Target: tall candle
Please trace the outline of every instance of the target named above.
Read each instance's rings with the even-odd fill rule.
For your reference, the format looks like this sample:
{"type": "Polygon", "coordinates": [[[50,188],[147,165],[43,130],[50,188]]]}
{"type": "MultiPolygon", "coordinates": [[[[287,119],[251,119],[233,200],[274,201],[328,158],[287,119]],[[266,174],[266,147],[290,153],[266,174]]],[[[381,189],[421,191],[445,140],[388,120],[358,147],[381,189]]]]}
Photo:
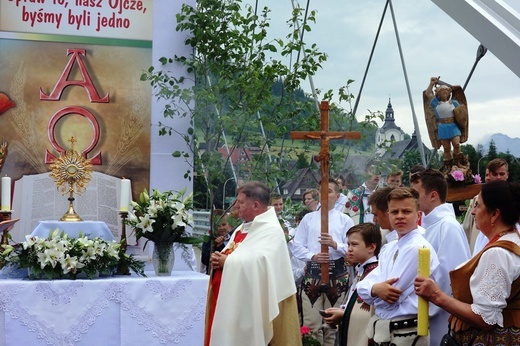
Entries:
{"type": "MultiPolygon", "coordinates": [[[[418,322],[417,331],[419,336],[427,336],[429,327],[429,308],[428,301],[422,297],[418,297],[418,322]]],[[[418,276],[428,278],[430,275],[430,248],[419,248],[418,257],[418,276]]]]}
{"type": "Polygon", "coordinates": [[[11,178],[6,175],[6,176],[2,177],[1,182],[1,205],[0,207],[1,211],[10,211],[11,209],[10,203],[11,197],[11,178]]]}
{"type": "Polygon", "coordinates": [[[128,211],[130,198],[130,180],[128,179],[123,178],[122,180],[121,178],[121,184],[120,205],[120,211],[128,211]]]}

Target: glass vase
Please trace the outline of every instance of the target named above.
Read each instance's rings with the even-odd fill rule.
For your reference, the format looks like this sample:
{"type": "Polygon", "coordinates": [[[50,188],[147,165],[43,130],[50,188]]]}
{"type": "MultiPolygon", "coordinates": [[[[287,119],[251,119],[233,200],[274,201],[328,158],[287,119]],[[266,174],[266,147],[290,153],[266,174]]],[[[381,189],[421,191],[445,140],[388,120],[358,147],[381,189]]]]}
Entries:
{"type": "Polygon", "coordinates": [[[174,265],[174,256],[173,243],[154,243],[154,248],[152,256],[152,261],[154,269],[156,276],[170,276],[174,265]]]}

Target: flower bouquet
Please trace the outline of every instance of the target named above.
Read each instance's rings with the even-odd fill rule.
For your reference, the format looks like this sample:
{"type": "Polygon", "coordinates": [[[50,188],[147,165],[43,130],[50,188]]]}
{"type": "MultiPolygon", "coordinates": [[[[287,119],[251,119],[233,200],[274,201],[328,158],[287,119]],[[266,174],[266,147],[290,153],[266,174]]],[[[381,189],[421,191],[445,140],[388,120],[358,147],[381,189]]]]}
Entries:
{"type": "Polygon", "coordinates": [[[306,326],[302,326],[301,328],[300,326],[300,332],[302,339],[302,345],[305,346],[320,346],[321,344],[319,341],[311,336],[311,332],[310,328],[306,326]]]}
{"type": "Polygon", "coordinates": [[[457,167],[454,167],[447,175],[446,173],[446,178],[448,185],[452,187],[468,185],[477,184],[481,184],[481,179],[480,175],[474,175],[469,172],[465,172],[461,170],[457,167]]]}
{"type": "Polygon", "coordinates": [[[184,199],[185,189],[179,192],[167,191],[162,193],[154,189],[150,195],[146,189],[140,194],[138,202],[132,201],[131,203],[133,210],[128,213],[128,217],[124,222],[135,229],[136,239],[147,238],[144,249],[149,241],[155,242],[154,252],[152,258],[155,270],[157,275],[170,275],[173,264],[173,243],[188,244],[198,244],[203,242],[203,237],[193,236],[186,230],[193,225],[193,219],[192,214],[188,211],[193,208],[193,196],[191,193],[184,199]]]}
{"type": "MultiPolygon", "coordinates": [[[[80,272],[90,279],[100,274],[113,274],[120,260],[120,244],[114,241],[108,242],[98,237],[91,239],[82,235],[78,238],[68,238],[68,235],[56,229],[50,233],[49,238],[26,236],[26,241],[20,244],[1,246],[0,261],[8,265],[21,269],[27,268],[29,272],[29,278],[34,279],[44,278],[49,279],[61,278],[76,279],[80,272]]],[[[138,275],[143,275],[144,264],[126,255],[125,260],[129,267],[138,275]]]]}

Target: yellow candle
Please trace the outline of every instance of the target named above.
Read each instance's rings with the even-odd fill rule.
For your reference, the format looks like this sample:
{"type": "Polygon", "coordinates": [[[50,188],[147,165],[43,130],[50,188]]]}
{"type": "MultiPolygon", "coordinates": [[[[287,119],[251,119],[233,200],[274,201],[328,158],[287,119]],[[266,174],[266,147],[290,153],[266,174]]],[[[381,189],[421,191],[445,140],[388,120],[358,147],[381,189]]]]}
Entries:
{"type": "Polygon", "coordinates": [[[130,195],[130,189],[131,185],[130,180],[123,177],[123,179],[121,179],[121,183],[120,202],[120,211],[128,211],[129,207],[130,195]]]}
{"type": "Polygon", "coordinates": [[[10,211],[11,209],[10,200],[11,202],[11,178],[6,175],[6,176],[2,177],[1,180],[1,204],[0,209],[3,211],[10,211]]]}
{"type": "MultiPolygon", "coordinates": [[[[429,310],[428,301],[422,297],[418,297],[418,336],[427,336],[429,327],[429,310]]],[[[430,276],[430,248],[420,248],[418,254],[418,276],[424,277],[426,278],[430,276]]]]}

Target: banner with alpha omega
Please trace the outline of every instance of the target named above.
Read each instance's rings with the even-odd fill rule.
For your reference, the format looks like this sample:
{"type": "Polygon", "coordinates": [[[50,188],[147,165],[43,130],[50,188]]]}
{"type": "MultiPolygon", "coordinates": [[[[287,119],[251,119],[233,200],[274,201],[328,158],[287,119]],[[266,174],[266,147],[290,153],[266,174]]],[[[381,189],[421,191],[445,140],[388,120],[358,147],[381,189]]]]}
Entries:
{"type": "Polygon", "coordinates": [[[75,137],[74,149],[92,161],[93,170],[113,176],[131,178],[134,195],[148,186],[150,174],[150,123],[151,91],[148,83],[140,81],[140,74],[151,65],[153,1],[90,0],[0,0],[0,142],[8,142],[8,152],[1,174],[10,176],[14,181],[26,175],[48,172],[50,163],[61,152],[70,147],[70,138],[75,137]]]}

